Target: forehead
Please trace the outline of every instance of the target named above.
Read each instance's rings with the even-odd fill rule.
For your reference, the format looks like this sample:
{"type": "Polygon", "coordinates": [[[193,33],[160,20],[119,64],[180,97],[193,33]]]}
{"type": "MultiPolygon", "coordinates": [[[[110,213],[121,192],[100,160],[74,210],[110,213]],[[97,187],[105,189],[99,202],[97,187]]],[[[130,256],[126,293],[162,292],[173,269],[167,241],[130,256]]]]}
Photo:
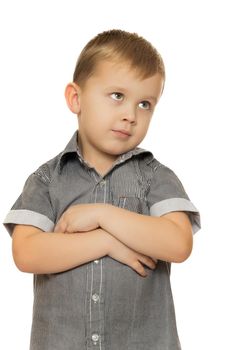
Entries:
{"type": "Polygon", "coordinates": [[[125,61],[109,60],[104,60],[96,64],[93,76],[98,79],[101,79],[106,81],[107,82],[112,79],[118,80],[122,79],[126,80],[127,79],[131,79],[140,81],[138,69],[133,69],[129,63],[125,61]]]}
{"type": "Polygon", "coordinates": [[[127,91],[143,92],[147,94],[153,95],[157,97],[160,94],[162,87],[164,81],[161,75],[158,73],[148,78],[144,79],[139,78],[138,70],[132,68],[129,63],[125,62],[119,62],[109,61],[105,60],[97,64],[94,74],[90,77],[90,84],[95,84],[107,89],[107,88],[112,89],[116,88],[121,89],[127,91]]]}

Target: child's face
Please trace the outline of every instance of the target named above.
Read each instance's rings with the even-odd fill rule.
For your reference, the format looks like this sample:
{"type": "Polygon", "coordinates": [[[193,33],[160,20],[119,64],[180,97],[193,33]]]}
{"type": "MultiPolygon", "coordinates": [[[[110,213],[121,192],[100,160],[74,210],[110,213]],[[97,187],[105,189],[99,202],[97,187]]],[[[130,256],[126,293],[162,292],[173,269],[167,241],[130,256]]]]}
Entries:
{"type": "Polygon", "coordinates": [[[114,65],[112,62],[104,61],[99,64],[93,76],[88,79],[83,89],[79,89],[79,103],[80,109],[78,114],[79,124],[79,141],[83,155],[86,160],[97,159],[101,161],[114,161],[119,155],[128,151],[139,145],[146,135],[154,109],[160,97],[164,81],[160,74],[156,74],[153,76],[144,80],[140,80],[136,77],[136,73],[125,64],[114,65]]]}

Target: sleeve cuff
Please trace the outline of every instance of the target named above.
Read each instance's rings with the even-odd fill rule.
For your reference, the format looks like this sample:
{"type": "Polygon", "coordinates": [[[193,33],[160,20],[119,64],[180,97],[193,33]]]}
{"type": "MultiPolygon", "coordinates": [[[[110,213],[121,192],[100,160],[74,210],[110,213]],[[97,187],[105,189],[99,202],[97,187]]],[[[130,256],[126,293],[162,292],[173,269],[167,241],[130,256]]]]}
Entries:
{"type": "Polygon", "coordinates": [[[194,234],[201,228],[200,215],[199,211],[197,209],[190,200],[188,200],[184,198],[169,198],[171,199],[166,199],[152,205],[150,209],[150,215],[153,216],[161,216],[167,213],[175,211],[187,211],[192,225],[193,232],[194,234]]]}
{"type": "Polygon", "coordinates": [[[37,227],[42,230],[46,232],[52,231],[54,227],[54,224],[49,218],[42,214],[33,211],[22,209],[24,210],[11,210],[6,217],[3,223],[10,235],[12,235],[13,229],[16,224],[29,225],[31,225],[37,227]]]}

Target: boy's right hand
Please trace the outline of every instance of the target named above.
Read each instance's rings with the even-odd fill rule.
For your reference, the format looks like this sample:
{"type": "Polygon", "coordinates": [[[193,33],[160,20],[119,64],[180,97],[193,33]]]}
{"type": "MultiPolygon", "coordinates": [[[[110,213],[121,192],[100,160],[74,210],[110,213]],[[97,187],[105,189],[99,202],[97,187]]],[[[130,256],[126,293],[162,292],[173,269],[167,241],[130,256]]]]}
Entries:
{"type": "Polygon", "coordinates": [[[108,255],[112,258],[120,262],[129,266],[130,267],[143,277],[145,277],[149,274],[145,271],[143,264],[147,266],[152,269],[155,269],[157,261],[155,261],[151,258],[135,251],[130,248],[121,242],[111,235],[109,233],[109,241],[110,239],[109,246],[108,255]]]}

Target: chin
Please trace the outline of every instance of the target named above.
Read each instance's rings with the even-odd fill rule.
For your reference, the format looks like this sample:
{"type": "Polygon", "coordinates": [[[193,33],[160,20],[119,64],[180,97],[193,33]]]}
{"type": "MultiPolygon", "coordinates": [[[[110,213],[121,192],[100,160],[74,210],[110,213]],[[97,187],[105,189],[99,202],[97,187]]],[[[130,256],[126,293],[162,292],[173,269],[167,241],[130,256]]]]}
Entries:
{"type": "Polygon", "coordinates": [[[127,153],[129,151],[130,151],[136,147],[124,147],[126,148],[121,147],[120,149],[120,147],[118,148],[108,149],[107,152],[113,156],[118,156],[122,154],[127,153]]]}

